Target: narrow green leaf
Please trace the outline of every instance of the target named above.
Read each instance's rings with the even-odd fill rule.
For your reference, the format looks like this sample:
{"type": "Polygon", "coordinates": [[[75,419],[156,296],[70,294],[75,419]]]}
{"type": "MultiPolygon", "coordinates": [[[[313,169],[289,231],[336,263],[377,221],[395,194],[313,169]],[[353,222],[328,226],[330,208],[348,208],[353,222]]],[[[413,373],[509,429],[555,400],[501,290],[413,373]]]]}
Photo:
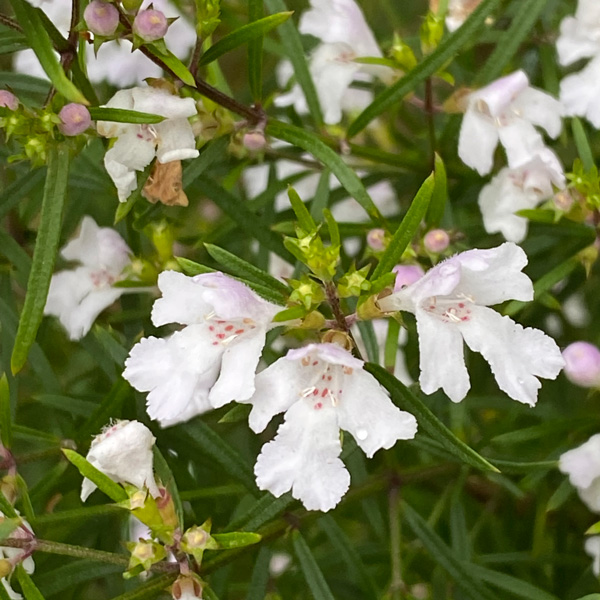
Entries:
{"type": "Polygon", "coordinates": [[[399,343],[399,338],[401,327],[399,322],[394,319],[388,319],[388,330],[384,350],[384,366],[390,373],[394,373],[397,359],[399,343]]]}
{"type": "Polygon", "coordinates": [[[330,170],[325,168],[320,177],[317,190],[311,204],[310,211],[311,216],[317,221],[321,221],[323,213],[323,210],[329,206],[330,188],[330,170]]]}
{"type": "Polygon", "coordinates": [[[30,5],[24,0],[9,0],[19,23],[23,29],[29,45],[35,53],[40,63],[56,90],[69,101],[84,104],[90,104],[84,96],[67,77],[55,53],[51,40],[40,16],[40,10],[30,5]]]}
{"type": "Polygon", "coordinates": [[[501,36],[495,46],[494,50],[483,67],[478,73],[474,81],[475,85],[487,84],[501,76],[505,67],[507,66],[518,51],[522,43],[530,37],[530,33],[543,11],[547,10],[545,16],[550,17],[547,13],[548,5],[548,0],[522,0],[518,3],[519,9],[515,14],[510,26],[501,36]]]}
{"type": "Polygon", "coordinates": [[[202,420],[196,419],[181,426],[182,434],[179,438],[188,440],[191,444],[214,461],[216,466],[220,466],[224,472],[244,484],[250,492],[256,492],[255,480],[252,468],[236,449],[231,446],[216,432],[202,420]]]}
{"type": "Polygon", "coordinates": [[[0,510],[6,517],[13,518],[19,518],[16,511],[12,505],[0,490],[0,510]]]}
{"type": "Polygon", "coordinates": [[[39,590],[25,570],[22,564],[19,564],[15,569],[17,578],[20,584],[25,600],[44,600],[44,598],[39,590]]]}
{"type": "MultiPolygon", "coordinates": [[[[279,34],[281,42],[286,54],[293,66],[295,76],[303,92],[306,99],[308,108],[311,115],[317,126],[321,126],[323,123],[322,111],[313,80],[310,72],[301,37],[295,24],[291,20],[281,25],[279,29],[279,34]]],[[[288,10],[284,0],[265,0],[266,5],[271,13],[284,12],[288,10]]]]}
{"type": "Polygon", "coordinates": [[[447,176],[445,166],[441,157],[436,152],[435,157],[434,171],[435,183],[431,199],[426,218],[426,222],[429,227],[438,227],[440,224],[444,215],[447,198],[447,176]]]}
{"type": "Polygon", "coordinates": [[[206,243],[204,245],[209,254],[220,264],[227,268],[230,273],[244,279],[252,281],[271,289],[279,294],[284,301],[290,292],[289,288],[283,283],[264,271],[231,253],[215,245],[206,243]]]}
{"type": "Polygon", "coordinates": [[[282,514],[289,506],[295,502],[289,491],[278,498],[274,498],[270,493],[265,493],[247,510],[227,525],[227,531],[236,530],[241,529],[245,531],[255,531],[259,529],[268,522],[282,514]]]}
{"type": "Polygon", "coordinates": [[[415,90],[419,84],[442,68],[449,61],[468,43],[485,30],[484,22],[500,3],[500,0],[483,0],[461,27],[443,41],[434,52],[429,55],[411,71],[376,97],[372,103],[352,122],[348,129],[347,135],[349,139],[357,135],[372,121],[393,105],[399,103],[403,97],[415,90]]]}
{"type": "Polygon", "coordinates": [[[11,367],[13,374],[19,372],[24,365],[42,319],[59,243],[63,208],[66,199],[69,167],[69,155],[67,147],[59,146],[50,148],[47,178],[45,184],[40,221],[23,310],[20,319],[11,359],[11,367]]]}
{"type": "Polygon", "coordinates": [[[453,552],[422,517],[409,505],[403,502],[401,506],[402,515],[413,532],[419,539],[427,551],[439,566],[443,568],[472,600],[497,600],[495,595],[490,592],[477,578],[473,576],[471,568],[473,564],[460,561],[453,552]]]}
{"type": "Polygon", "coordinates": [[[370,321],[360,321],[357,323],[364,346],[366,350],[368,361],[378,364],[380,359],[379,354],[379,344],[376,337],[372,322],[370,321]]]}
{"type": "Polygon", "coordinates": [[[176,481],[174,476],[165,458],[156,445],[154,445],[153,448],[154,469],[160,480],[166,488],[173,499],[175,510],[178,520],[179,525],[183,530],[184,516],[183,507],[176,481]]]}
{"type": "Polygon", "coordinates": [[[594,593],[596,594],[587,595],[578,599],[579,600],[600,600],[600,594],[598,594],[594,593]]]}
{"type": "Polygon", "coordinates": [[[246,600],[264,600],[267,595],[267,588],[270,577],[269,569],[269,565],[271,557],[271,553],[266,547],[262,547],[259,552],[255,562],[250,583],[248,589],[246,596],[246,600]]]}
{"type": "Polygon", "coordinates": [[[92,465],[82,456],[73,450],[67,449],[61,449],[64,455],[79,471],[82,476],[92,481],[104,493],[115,502],[121,502],[127,500],[128,496],[122,487],[92,465]]]}
{"type": "Polygon", "coordinates": [[[92,119],[96,121],[105,121],[138,124],[148,124],[159,123],[163,121],[164,117],[154,114],[116,108],[109,108],[98,106],[100,107],[90,107],[89,110],[92,119]]]}
{"type": "Polygon", "coordinates": [[[290,320],[302,318],[306,315],[307,311],[304,306],[295,306],[290,308],[283,310],[276,314],[272,321],[280,323],[290,320]]]}
{"type": "Polygon", "coordinates": [[[40,168],[33,171],[28,170],[14,182],[5,188],[0,196],[0,218],[4,217],[18,204],[20,200],[28,195],[39,184],[43,181],[46,175],[46,168],[40,168]]]}
{"type": "Polygon", "coordinates": [[[225,415],[219,419],[218,424],[230,423],[235,423],[243,421],[247,421],[249,414],[251,410],[251,405],[247,404],[236,403],[233,408],[227,411],[225,415]]]}
{"type": "MultiPolygon", "coordinates": [[[[255,103],[260,103],[262,99],[263,56],[263,35],[248,42],[248,73],[250,90],[255,103]]],[[[248,0],[249,22],[255,22],[264,17],[264,0],[248,0]]]]}
{"type": "Polygon", "coordinates": [[[330,210],[326,208],[327,209],[323,209],[323,213],[327,226],[330,238],[331,244],[334,248],[340,247],[341,241],[339,227],[330,210]]]}
{"type": "Polygon", "coordinates": [[[0,541],[7,539],[10,535],[22,522],[22,518],[16,517],[18,518],[2,518],[2,521],[0,521],[0,541]]]}
{"type": "Polygon", "coordinates": [[[182,257],[175,257],[175,259],[185,274],[189,276],[193,276],[206,273],[212,273],[216,270],[208,267],[207,267],[189,259],[182,257]]]}
{"type": "Polygon", "coordinates": [[[506,574],[494,571],[476,564],[470,563],[465,567],[469,569],[470,573],[482,581],[486,582],[499,589],[510,593],[526,600],[559,600],[556,596],[547,592],[528,582],[506,574]]]}
{"type": "Polygon", "coordinates": [[[86,559],[75,561],[52,569],[36,578],[38,586],[44,595],[48,596],[52,596],[68,590],[73,590],[80,584],[109,575],[123,572],[123,567],[111,564],[101,564],[96,561],[86,559]]]}
{"type": "Polygon", "coordinates": [[[103,426],[107,424],[111,418],[118,418],[121,414],[121,408],[124,402],[132,393],[131,388],[127,382],[123,379],[119,378],[113,385],[108,393],[103,399],[79,430],[79,439],[85,439],[92,435],[98,434],[103,426]]]}
{"type": "Polygon", "coordinates": [[[7,375],[4,373],[0,379],[0,438],[5,448],[10,449],[12,446],[12,421],[10,401],[10,390],[7,375]]]}
{"type": "Polygon", "coordinates": [[[546,511],[549,512],[559,509],[568,499],[574,492],[574,488],[571,484],[567,477],[566,477],[549,499],[546,507],[546,511]]]}
{"type": "Polygon", "coordinates": [[[404,409],[413,414],[424,431],[463,462],[483,471],[500,472],[497,468],[459,439],[441,422],[421,400],[391,374],[377,364],[369,363],[364,366],[389,392],[393,401],[404,409]]]}
{"type": "Polygon", "coordinates": [[[140,585],[133,590],[120,595],[111,599],[112,600],[150,600],[155,598],[172,585],[177,577],[177,574],[166,574],[151,578],[150,580],[140,585]]]}
{"type": "Polygon", "coordinates": [[[288,189],[288,195],[290,203],[298,221],[298,225],[306,232],[311,232],[316,230],[316,225],[306,206],[294,188],[290,186],[288,189]]]}
{"type": "Polygon", "coordinates": [[[16,479],[17,487],[20,495],[19,501],[22,513],[24,514],[26,519],[30,522],[35,519],[35,515],[34,511],[29,494],[29,490],[27,484],[21,475],[17,474],[16,479]]]}
{"type": "Polygon", "coordinates": [[[504,473],[528,473],[534,471],[556,469],[558,465],[557,461],[539,461],[529,462],[511,461],[496,459],[491,459],[491,462],[504,473]]]}
{"type": "Polygon", "coordinates": [[[190,161],[183,171],[182,181],[185,188],[194,182],[196,178],[203,174],[205,170],[211,166],[219,157],[226,155],[226,150],[230,140],[228,136],[224,135],[212,141],[203,147],[198,158],[190,161]]]}
{"type": "Polygon", "coordinates": [[[270,135],[304,149],[325,165],[335,175],[346,190],[364,209],[372,220],[379,225],[384,225],[384,219],[379,210],[370,197],[363,184],[352,168],[347,165],[338,154],[313,134],[298,127],[275,120],[270,120],[265,131],[270,135]]]}
{"type": "Polygon", "coordinates": [[[378,265],[371,275],[370,280],[374,281],[380,277],[392,271],[393,267],[399,263],[402,255],[412,240],[427,212],[435,186],[435,177],[432,173],[422,185],[412,202],[407,212],[395,233],[388,247],[382,256],[378,265]]]}
{"type": "Polygon", "coordinates": [[[231,549],[248,546],[260,542],[262,538],[259,534],[251,532],[229,532],[231,533],[214,534],[212,536],[219,545],[221,549],[231,549]]]}
{"type": "Polygon", "coordinates": [[[302,536],[299,531],[294,531],[292,538],[294,550],[299,561],[301,569],[310,590],[315,600],[335,600],[335,599],[325,579],[321,570],[308,545],[302,536]]]}
{"type": "Polygon", "coordinates": [[[150,43],[145,45],[148,50],[159,59],[182,81],[189,86],[196,87],[194,76],[192,75],[183,62],[169,50],[165,53],[154,43],[150,43]]]}
{"type": "Polygon", "coordinates": [[[572,132],[579,156],[586,171],[590,171],[594,166],[595,163],[592,150],[588,138],[581,120],[577,117],[573,117],[571,122],[572,132]]]}
{"type": "Polygon", "coordinates": [[[202,66],[210,63],[226,53],[240,46],[258,38],[262,38],[267,32],[280,25],[289,19],[294,11],[286,11],[277,13],[260,19],[239,28],[222,38],[205,52],[200,59],[199,65],[202,66]]]}
{"type": "Polygon", "coordinates": [[[28,48],[26,37],[21,33],[14,31],[8,31],[0,34],[0,54],[8,54],[28,48]]]}

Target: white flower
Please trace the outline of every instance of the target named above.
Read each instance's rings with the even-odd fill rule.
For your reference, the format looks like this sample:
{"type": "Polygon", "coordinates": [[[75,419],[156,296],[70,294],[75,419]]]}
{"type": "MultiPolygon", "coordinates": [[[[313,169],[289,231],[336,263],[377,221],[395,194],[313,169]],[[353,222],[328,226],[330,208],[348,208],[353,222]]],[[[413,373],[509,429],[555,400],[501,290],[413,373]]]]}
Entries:
{"type": "MultiPolygon", "coordinates": [[[[128,483],[140,489],[145,487],[153,497],[158,497],[160,493],[153,474],[153,449],[155,438],[147,427],[137,421],[124,421],[117,422],[94,438],[86,458],[93,466],[117,483],[128,483]]],[[[81,496],[82,501],[86,500],[97,487],[93,482],[85,478],[82,485],[81,496]]]]}
{"type": "Polygon", "coordinates": [[[258,375],[255,380],[256,392],[247,402],[253,405],[249,419],[250,427],[256,432],[262,431],[274,415],[285,412],[285,421],[279,428],[276,438],[264,446],[255,466],[258,488],[269,491],[277,497],[290,490],[294,498],[301,500],[307,509],[327,511],[336,506],[349,487],[350,476],[340,458],[341,450],[339,429],[348,431],[369,458],[378,450],[391,448],[398,439],[414,438],[417,426],[415,418],[393,405],[386,392],[373,376],[362,369],[363,362],[335,344],[312,344],[289,352],[258,375]]]}
{"type": "Polygon", "coordinates": [[[482,190],[479,197],[479,205],[482,213],[485,230],[489,233],[501,232],[506,240],[518,243],[525,239],[528,228],[528,220],[514,213],[524,209],[533,209],[542,201],[554,195],[554,187],[563,188],[565,184],[565,177],[561,166],[557,158],[549,149],[545,148],[547,152],[536,156],[531,160],[523,165],[514,169],[504,168],[482,190]],[[548,159],[543,161],[542,156],[548,159]]]}
{"type": "Polygon", "coordinates": [[[556,43],[560,65],[567,66],[583,58],[595,57],[600,54],[600,4],[595,0],[579,0],[577,9],[574,17],[568,16],[561,23],[559,36],[556,43]]]}
{"type": "Polygon", "coordinates": [[[521,271],[527,263],[525,252],[513,243],[507,242],[498,247],[487,250],[476,249],[461,253],[437,265],[415,283],[378,301],[383,311],[405,310],[416,315],[420,352],[420,384],[424,393],[431,394],[441,387],[453,402],[459,402],[465,397],[471,385],[463,356],[463,340],[471,350],[481,353],[490,366],[500,388],[512,398],[526,404],[535,405],[541,384],[537,377],[555,379],[564,364],[559,348],[554,341],[540,330],[525,328],[488,307],[512,299],[527,301],[534,299],[532,281],[521,271]]]}
{"type": "Polygon", "coordinates": [[[91,217],[85,216],[82,221],[79,235],[73,239],[61,250],[61,254],[66,260],[78,262],[82,265],[73,269],[60,271],[52,276],[44,314],[56,316],[67,331],[71,340],[78,340],[87,334],[99,313],[116,301],[124,292],[132,290],[113,287],[113,284],[121,279],[123,271],[131,262],[131,251],[119,234],[111,228],[100,228],[91,217]]]}
{"type": "Polygon", "coordinates": [[[586,538],[584,545],[585,551],[593,560],[592,567],[592,571],[596,577],[600,577],[600,536],[593,536],[586,538]]]}
{"type": "Polygon", "coordinates": [[[254,392],[254,375],[265,341],[265,336],[275,314],[283,309],[262,299],[244,284],[221,273],[209,273],[191,277],[172,271],[159,274],[158,284],[163,296],[155,302],[152,313],[152,321],[157,327],[171,322],[187,326],[166,339],[145,338],[132,349],[123,376],[139,391],[148,392],[147,404],[148,414],[164,427],[186,421],[213,408],[217,408],[233,400],[247,400],[254,392]]]}
{"type": "Polygon", "coordinates": [[[600,103],[598,103],[598,98],[600,94],[600,55],[595,58],[581,71],[568,76],[561,80],[560,87],[560,98],[565,108],[566,115],[571,116],[580,116],[584,117],[593,124],[595,128],[600,129],[600,103]]]}
{"type": "Polygon", "coordinates": [[[193,130],[187,118],[198,113],[193,98],[182,98],[172,95],[168,91],[147,86],[118,91],[105,107],[134,110],[164,116],[165,120],[158,124],[148,125],[127,124],[101,121],[97,123],[98,134],[118,139],[107,152],[104,159],[104,164],[118,191],[119,201],[124,202],[137,187],[136,171],[142,171],[156,156],[160,164],[197,157],[200,153],[196,150],[193,130]]]}
{"type": "Polygon", "coordinates": [[[529,86],[528,78],[523,71],[517,71],[469,95],[467,108],[462,124],[459,140],[459,156],[467,165],[475,169],[482,175],[489,173],[492,168],[494,151],[499,141],[505,147],[509,166],[515,168],[529,161],[538,153],[543,142],[534,125],[542,126],[552,138],[556,138],[560,133],[562,126],[562,106],[558,101],[548,94],[529,86]]]}
{"type": "MultiPolygon", "coordinates": [[[[88,77],[93,84],[105,81],[116,87],[121,88],[133,85],[141,85],[147,77],[157,78],[163,76],[164,71],[139,51],[132,51],[132,43],[128,40],[117,40],[104,43],[95,57],[93,46],[89,43],[85,48],[85,58],[88,77]]],[[[151,2],[155,9],[162,11],[168,17],[180,17],[170,25],[165,39],[168,48],[181,59],[185,58],[193,48],[196,40],[195,28],[182,14],[170,0],[145,0],[142,7],[146,9],[151,2]]],[[[49,18],[64,36],[68,35],[71,13],[71,0],[41,0],[41,2],[30,2],[41,7],[49,18]]],[[[16,72],[46,79],[48,78],[32,50],[24,50],[14,54],[13,65],[16,72]]]]}
{"type": "MultiPolygon", "coordinates": [[[[311,56],[309,66],[323,113],[324,121],[329,124],[338,123],[342,117],[342,110],[361,110],[369,103],[372,96],[369,92],[350,90],[351,83],[356,80],[369,81],[375,76],[389,83],[393,76],[393,71],[388,67],[376,65],[365,65],[353,61],[360,57],[381,57],[382,53],[371,30],[368,25],[360,8],[354,0],[311,0],[311,8],[302,15],[299,26],[299,32],[317,37],[322,43],[318,45],[311,56]]],[[[290,92],[276,99],[276,106],[294,105],[299,114],[307,113],[308,109],[304,95],[299,85],[295,84],[290,92]]],[[[289,62],[283,62],[278,74],[281,85],[285,85],[294,73],[289,62]]]]}
{"type": "Polygon", "coordinates": [[[600,513],[600,434],[596,434],[580,446],[561,455],[559,461],[559,470],[568,476],[571,483],[577,490],[580,497],[592,512],[600,513]]]}

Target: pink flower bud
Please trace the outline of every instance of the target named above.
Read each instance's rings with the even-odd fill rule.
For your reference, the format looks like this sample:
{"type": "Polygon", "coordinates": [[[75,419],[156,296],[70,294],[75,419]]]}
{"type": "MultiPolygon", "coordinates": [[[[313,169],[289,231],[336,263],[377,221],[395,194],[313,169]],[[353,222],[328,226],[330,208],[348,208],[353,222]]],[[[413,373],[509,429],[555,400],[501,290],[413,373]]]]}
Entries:
{"type": "Polygon", "coordinates": [[[66,136],[75,136],[81,134],[90,127],[92,121],[88,109],[83,105],[75,103],[69,103],[63,107],[59,113],[59,116],[62,122],[59,126],[59,130],[66,136]]]}
{"type": "Polygon", "coordinates": [[[414,283],[424,275],[423,269],[418,265],[398,265],[391,270],[396,274],[396,279],[394,288],[394,292],[400,291],[401,289],[414,283]]]}
{"type": "Polygon", "coordinates": [[[582,387],[600,387],[600,349],[591,343],[579,341],[581,342],[575,342],[566,347],[562,353],[563,358],[566,364],[564,368],[564,373],[571,382],[582,387]]]}
{"type": "Polygon", "coordinates": [[[88,28],[93,34],[101,36],[110,36],[114,34],[119,24],[119,13],[116,7],[108,3],[101,0],[92,0],[84,10],[84,19],[88,28]]]}
{"type": "Polygon", "coordinates": [[[380,228],[375,228],[368,232],[366,240],[369,247],[373,250],[378,252],[385,249],[385,231],[380,228]]]}
{"type": "Polygon", "coordinates": [[[133,25],[133,32],[146,42],[152,42],[163,38],[167,32],[168,26],[168,22],[164,14],[160,11],[152,9],[147,9],[139,12],[135,18],[133,25]]]}
{"type": "Polygon", "coordinates": [[[427,251],[434,253],[440,253],[447,249],[450,243],[450,238],[446,231],[439,229],[434,229],[427,233],[424,238],[424,245],[427,251]]]}
{"type": "Polygon", "coordinates": [[[0,107],[4,107],[14,111],[18,108],[19,101],[16,96],[7,90],[0,90],[0,107]]]}
{"type": "Polygon", "coordinates": [[[248,150],[253,151],[258,151],[263,150],[266,146],[266,140],[263,132],[259,130],[254,130],[246,133],[243,138],[243,144],[248,150]]]}

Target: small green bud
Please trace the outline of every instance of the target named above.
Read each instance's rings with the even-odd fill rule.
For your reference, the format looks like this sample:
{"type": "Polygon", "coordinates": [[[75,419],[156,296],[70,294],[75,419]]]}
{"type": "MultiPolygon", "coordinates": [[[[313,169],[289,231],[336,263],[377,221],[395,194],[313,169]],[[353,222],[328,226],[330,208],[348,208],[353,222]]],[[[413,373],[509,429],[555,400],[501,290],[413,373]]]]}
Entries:
{"type": "Polygon", "coordinates": [[[357,271],[354,264],[349,271],[338,281],[338,292],[341,298],[356,296],[360,296],[363,291],[368,291],[372,284],[366,279],[370,268],[369,264],[357,271]]]}
{"type": "Polygon", "coordinates": [[[433,12],[429,12],[426,17],[422,25],[420,34],[421,46],[423,54],[429,54],[435,50],[441,41],[444,31],[444,19],[438,15],[434,14],[433,12]]]}
{"type": "Polygon", "coordinates": [[[390,50],[390,56],[398,63],[399,67],[408,72],[414,68],[417,64],[417,60],[411,47],[403,41],[403,39],[396,33],[394,33],[393,44],[390,50]]]}
{"type": "Polygon", "coordinates": [[[203,39],[211,35],[220,23],[220,0],[196,0],[196,27],[198,36],[203,39]]]}
{"type": "Polygon", "coordinates": [[[140,540],[137,542],[131,542],[127,543],[127,547],[131,554],[130,561],[128,567],[128,572],[123,576],[133,576],[142,570],[147,571],[155,564],[166,558],[167,554],[165,548],[160,544],[151,540],[140,540]]]}
{"type": "Polygon", "coordinates": [[[321,286],[307,275],[305,275],[299,280],[290,280],[290,284],[293,290],[289,300],[293,303],[297,303],[303,305],[308,311],[312,306],[316,306],[322,302],[325,298],[325,294],[321,286]]]}

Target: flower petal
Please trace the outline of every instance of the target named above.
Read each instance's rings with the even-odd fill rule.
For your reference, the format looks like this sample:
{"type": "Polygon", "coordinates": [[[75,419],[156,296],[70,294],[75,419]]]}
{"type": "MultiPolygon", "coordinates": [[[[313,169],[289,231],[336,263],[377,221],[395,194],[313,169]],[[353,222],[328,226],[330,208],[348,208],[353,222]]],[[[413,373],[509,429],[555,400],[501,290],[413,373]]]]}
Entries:
{"type": "Polygon", "coordinates": [[[459,156],[464,163],[473,168],[481,175],[485,175],[491,171],[493,164],[494,152],[498,142],[498,131],[492,121],[481,115],[473,108],[469,107],[464,116],[460,130],[458,152],[459,156]]]}
{"type": "Polygon", "coordinates": [[[551,379],[556,377],[564,365],[560,350],[554,341],[540,330],[529,328],[525,329],[519,324],[489,308],[475,305],[472,308],[472,318],[458,325],[467,345],[474,351],[481,353],[490,366],[500,388],[512,398],[533,407],[537,400],[537,392],[541,385],[536,376],[551,379]]]}
{"type": "Polygon", "coordinates": [[[308,510],[320,510],[325,512],[335,507],[346,492],[350,483],[349,473],[340,459],[341,447],[335,409],[330,406],[325,406],[320,410],[314,410],[311,403],[300,400],[287,411],[284,423],[279,427],[277,435],[274,440],[264,445],[255,466],[258,487],[263,490],[268,490],[277,498],[291,489],[293,497],[300,500],[308,510]]]}
{"type": "Polygon", "coordinates": [[[600,56],[592,60],[584,69],[577,73],[568,76],[562,79],[560,85],[560,98],[565,107],[565,113],[570,116],[581,116],[586,118],[598,129],[600,129],[600,104],[597,100],[600,94],[600,56]]]}
{"type": "Polygon", "coordinates": [[[600,478],[600,434],[596,434],[589,438],[586,442],[579,446],[562,454],[559,460],[559,468],[561,472],[569,476],[569,479],[572,485],[578,488],[589,488],[595,480],[600,478]]]}
{"type": "Polygon", "coordinates": [[[555,138],[559,136],[562,129],[562,115],[563,111],[562,104],[557,100],[547,93],[535,88],[528,87],[519,94],[512,105],[513,110],[518,113],[526,120],[545,129],[550,137],[555,138]]]}
{"type": "Polygon", "coordinates": [[[417,430],[417,423],[415,418],[412,414],[400,410],[393,404],[385,390],[372,375],[361,369],[353,369],[352,374],[343,375],[342,392],[339,396],[339,403],[336,408],[338,415],[338,421],[340,428],[351,433],[357,443],[370,459],[378,449],[389,449],[400,439],[413,439],[417,430]]]}
{"type": "Polygon", "coordinates": [[[196,143],[193,131],[190,123],[185,119],[171,119],[155,125],[155,129],[158,137],[158,143],[156,151],[157,157],[159,162],[164,164],[172,161],[190,159],[198,157],[200,152],[196,149],[196,143]]]}

